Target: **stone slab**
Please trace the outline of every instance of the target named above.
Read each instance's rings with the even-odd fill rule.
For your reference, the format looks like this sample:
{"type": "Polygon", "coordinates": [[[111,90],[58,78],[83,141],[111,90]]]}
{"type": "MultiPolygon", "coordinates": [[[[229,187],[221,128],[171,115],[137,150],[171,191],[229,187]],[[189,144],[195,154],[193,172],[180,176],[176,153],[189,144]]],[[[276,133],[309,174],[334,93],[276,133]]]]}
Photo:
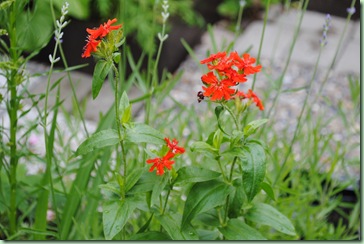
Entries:
{"type": "Polygon", "coordinates": [[[351,42],[350,41],[342,54],[340,58],[334,67],[334,71],[340,73],[353,73],[359,75],[361,71],[360,70],[360,47],[361,49],[359,42],[355,41],[355,39],[354,38],[351,42]]]}
{"type": "MultiPolygon", "coordinates": [[[[272,61],[286,61],[294,35],[300,12],[296,11],[288,11],[280,16],[274,21],[267,23],[261,53],[261,57],[270,59],[272,61]]],[[[308,65],[315,64],[317,60],[320,48],[320,40],[322,36],[323,25],[325,21],[325,15],[313,12],[307,11],[304,16],[300,31],[297,39],[291,59],[292,61],[308,65]]],[[[330,67],[340,40],[342,31],[344,30],[346,22],[344,18],[332,17],[331,28],[328,33],[328,43],[322,51],[319,63],[319,67],[324,68],[330,67]]],[[[249,51],[253,56],[257,56],[263,27],[263,21],[257,21],[250,24],[238,39],[236,43],[236,51],[243,52],[250,46],[253,48],[249,51]]],[[[341,47],[342,52],[345,49],[348,42],[346,40],[350,39],[353,34],[351,30],[355,26],[356,22],[350,22],[341,47]]],[[[336,62],[343,58],[342,55],[337,55],[336,62]]],[[[344,72],[339,69],[338,72],[344,72]]],[[[355,54],[353,58],[355,59],[355,54]]]]}

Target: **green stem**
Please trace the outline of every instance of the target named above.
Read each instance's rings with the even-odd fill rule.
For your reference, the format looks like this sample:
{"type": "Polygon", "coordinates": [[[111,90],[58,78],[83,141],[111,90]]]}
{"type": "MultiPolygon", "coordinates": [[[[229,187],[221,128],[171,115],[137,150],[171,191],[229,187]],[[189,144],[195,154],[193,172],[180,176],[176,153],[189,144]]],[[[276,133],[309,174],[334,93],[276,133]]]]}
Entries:
{"type": "MultiPolygon", "coordinates": [[[[9,172],[10,194],[9,220],[10,228],[10,236],[14,235],[17,231],[17,219],[16,215],[17,207],[16,201],[17,189],[17,167],[18,163],[17,144],[18,119],[17,112],[19,109],[19,99],[17,92],[17,75],[18,69],[12,69],[8,81],[8,88],[10,91],[10,102],[8,107],[7,105],[7,110],[9,115],[10,125],[10,161],[9,172]]],[[[8,29],[10,44],[10,48],[9,52],[13,64],[17,64],[19,57],[19,53],[17,50],[17,45],[15,24],[16,18],[16,8],[14,3],[12,9],[10,13],[9,24],[9,31],[8,29]]]]}
{"type": "Polygon", "coordinates": [[[240,131],[240,128],[237,117],[235,115],[227,105],[223,103],[220,104],[229,112],[232,117],[235,124],[237,130],[240,131]]]}
{"type": "MultiPolygon", "coordinates": [[[[157,54],[154,65],[152,73],[151,83],[149,89],[148,89],[150,94],[153,94],[147,99],[146,108],[145,123],[148,124],[149,124],[151,111],[151,101],[153,97],[154,91],[158,84],[158,74],[157,70],[158,66],[164,41],[163,39],[160,39],[159,45],[158,47],[157,54]]],[[[165,34],[165,29],[166,27],[165,23],[163,23],[161,37],[164,38],[165,34]]],[[[150,59],[148,63],[150,63],[151,60],[150,59]]],[[[149,85],[149,81],[147,81],[148,83],[148,87],[149,85]]]]}
{"type": "Polygon", "coordinates": [[[162,211],[162,216],[165,212],[168,201],[169,196],[171,192],[171,190],[168,190],[166,198],[162,211]]]}
{"type": "MultiPolygon", "coordinates": [[[[126,155],[125,148],[123,143],[123,139],[121,131],[120,111],[119,110],[119,85],[118,87],[119,79],[119,75],[117,67],[113,64],[113,70],[115,74],[115,94],[114,92],[115,100],[115,109],[116,125],[118,134],[119,142],[119,143],[121,150],[123,165],[123,183],[125,187],[127,174],[126,155]]],[[[123,199],[125,198],[125,194],[126,194],[125,190],[122,190],[123,199]]],[[[117,148],[117,153],[119,156],[119,151],[117,148]]],[[[119,166],[115,167],[118,171],[119,167],[119,166]]],[[[122,188],[125,189],[125,188],[126,187],[122,188]]]]}
{"type": "MultiPolygon", "coordinates": [[[[258,51],[257,59],[256,63],[259,64],[260,62],[261,51],[262,49],[264,37],[266,25],[267,24],[268,16],[270,5],[270,0],[267,0],[266,6],[265,9],[265,14],[264,18],[263,27],[261,35],[259,48],[258,51]]],[[[258,74],[254,74],[253,78],[252,87],[251,89],[254,90],[256,79],[256,75],[258,74]]]]}
{"type": "MultiPolygon", "coordinates": [[[[270,116],[272,112],[275,107],[279,97],[282,91],[283,79],[288,69],[295,45],[299,34],[303,18],[309,2],[309,0],[306,0],[303,7],[302,8],[300,18],[294,34],[292,42],[289,50],[288,57],[281,75],[278,80],[278,90],[276,95],[273,100],[272,105],[269,110],[266,117],[270,117],[270,116]]],[[[260,131],[261,136],[264,132],[266,127],[266,123],[265,125],[263,125],[260,131]]],[[[301,2],[303,1],[305,0],[301,0],[301,2]]],[[[269,120],[272,121],[272,119],[269,120]]]]}
{"type": "MultiPolygon", "coordinates": [[[[123,185],[121,190],[122,198],[125,199],[126,194],[125,189],[127,173],[125,148],[124,150],[123,140],[121,132],[121,126],[119,106],[119,85],[118,87],[119,79],[119,74],[118,69],[115,65],[114,62],[112,66],[115,74],[114,81],[115,79],[115,90],[114,94],[115,98],[115,118],[119,141],[119,145],[121,149],[123,164],[123,185]]],[[[122,233],[122,239],[125,240],[126,238],[126,230],[127,229],[123,228],[122,233]]],[[[119,153],[118,146],[116,147],[117,153],[117,159],[119,159],[119,153]]],[[[117,162],[117,165],[116,170],[119,170],[119,165],[117,162]]]]}
{"type": "Polygon", "coordinates": [[[224,180],[226,182],[228,182],[228,180],[223,169],[221,163],[220,158],[221,157],[217,158],[218,164],[224,180]]]}
{"type": "MultiPolygon", "coordinates": [[[[336,59],[340,50],[341,50],[341,46],[349,24],[351,19],[352,14],[348,14],[344,28],[341,34],[339,42],[336,48],[335,54],[326,73],[323,81],[320,86],[319,91],[317,94],[317,95],[311,104],[315,104],[325,85],[331,72],[332,71],[336,61],[336,59]]],[[[351,6],[349,7],[354,7],[355,5],[356,0],[352,0],[351,6]]]]}
{"type": "Polygon", "coordinates": [[[308,90],[299,115],[293,137],[289,145],[289,147],[286,153],[282,164],[277,175],[276,176],[275,180],[272,185],[275,185],[279,178],[283,170],[292,151],[293,144],[294,144],[298,135],[300,130],[301,120],[307,104],[312,91],[312,86],[313,82],[315,79],[322,51],[322,47],[321,47],[316,61],[316,65],[315,65],[313,74],[309,84],[308,90]]]}
{"type": "MultiPolygon", "coordinates": [[[[80,117],[81,122],[87,137],[89,137],[89,133],[87,129],[83,113],[82,112],[80,107],[80,103],[78,101],[77,95],[76,93],[74,84],[72,78],[70,74],[70,71],[68,71],[67,74],[68,79],[71,87],[72,95],[75,101],[76,107],[78,114],[80,117]]],[[[61,45],[59,45],[59,48],[60,54],[62,58],[64,66],[67,70],[68,67],[68,64],[64,54],[63,49],[61,45]]]]}
{"type": "MultiPolygon", "coordinates": [[[[230,195],[228,195],[226,199],[225,210],[225,215],[223,223],[225,225],[227,221],[228,215],[229,206],[230,202],[230,195]]],[[[230,172],[229,178],[228,182],[229,181],[231,184],[233,175],[233,170],[235,166],[236,162],[238,158],[239,157],[234,157],[234,160],[233,160],[230,172]]]]}
{"type": "Polygon", "coordinates": [[[242,18],[244,7],[243,5],[240,5],[239,9],[238,16],[235,28],[235,32],[234,36],[233,45],[235,45],[235,43],[239,35],[240,31],[242,18]]]}

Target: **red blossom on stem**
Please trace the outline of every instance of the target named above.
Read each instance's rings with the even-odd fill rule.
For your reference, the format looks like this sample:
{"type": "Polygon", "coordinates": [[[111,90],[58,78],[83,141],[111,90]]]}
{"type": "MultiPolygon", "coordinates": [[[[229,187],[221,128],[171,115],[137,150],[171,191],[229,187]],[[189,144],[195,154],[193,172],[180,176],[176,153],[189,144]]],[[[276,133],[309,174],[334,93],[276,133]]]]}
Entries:
{"type": "Polygon", "coordinates": [[[84,51],[81,57],[84,58],[90,57],[92,52],[93,52],[97,51],[97,47],[101,41],[102,40],[96,40],[90,36],[88,37],[88,41],[85,47],[84,46],[84,51]]]}
{"type": "Polygon", "coordinates": [[[202,81],[207,85],[206,87],[202,87],[204,91],[205,91],[203,95],[209,97],[212,101],[219,100],[223,99],[228,100],[236,93],[236,89],[231,89],[230,87],[235,85],[236,83],[229,79],[221,80],[221,81],[215,76],[213,72],[209,72],[201,77],[202,81]]]}
{"type": "Polygon", "coordinates": [[[163,175],[165,171],[164,170],[165,167],[170,170],[171,170],[174,163],[171,159],[177,155],[178,154],[183,154],[186,150],[182,147],[177,146],[178,142],[175,138],[172,141],[168,138],[164,138],[165,141],[169,150],[168,151],[165,156],[152,159],[148,159],[146,162],[149,164],[153,164],[149,170],[149,172],[151,172],[155,169],[157,170],[156,174],[159,175],[163,175]]]}
{"type": "Polygon", "coordinates": [[[174,157],[174,154],[170,152],[168,152],[164,157],[160,158],[148,159],[146,162],[149,164],[153,163],[153,164],[149,170],[149,172],[152,172],[156,167],[157,171],[156,174],[159,175],[163,175],[164,173],[164,167],[165,167],[170,170],[172,169],[172,165],[174,164],[174,161],[169,160],[174,157]]]}
{"type": "Polygon", "coordinates": [[[117,30],[123,26],[121,25],[110,26],[115,23],[118,20],[115,18],[111,20],[109,20],[103,24],[102,24],[97,28],[92,29],[86,28],[87,33],[89,33],[89,35],[87,39],[87,43],[84,47],[84,51],[82,55],[81,54],[82,58],[86,58],[91,56],[91,53],[96,52],[98,44],[102,41],[100,40],[105,37],[109,32],[113,30],[117,30]]]}
{"type": "MultiPolygon", "coordinates": [[[[201,79],[205,86],[202,87],[204,92],[200,95],[204,97],[209,97],[211,101],[220,101],[224,100],[226,101],[231,99],[237,95],[242,99],[247,98],[252,99],[261,110],[265,108],[258,96],[250,90],[246,94],[238,90],[237,84],[246,82],[247,80],[246,76],[260,72],[261,68],[261,65],[254,66],[256,59],[246,53],[241,56],[235,51],[227,56],[226,52],[219,52],[215,54],[212,54],[207,58],[200,61],[201,64],[206,64],[210,71],[202,76],[201,79]]],[[[203,99],[198,98],[199,102],[203,99]]]]}
{"type": "Polygon", "coordinates": [[[236,94],[239,98],[244,99],[246,98],[251,99],[255,102],[256,106],[259,107],[260,110],[264,110],[264,107],[259,97],[250,89],[249,89],[247,94],[243,93],[245,92],[240,91],[236,94]]]}
{"type": "Polygon", "coordinates": [[[182,147],[177,146],[178,142],[175,138],[174,140],[173,138],[172,143],[169,138],[164,138],[164,139],[166,142],[170,152],[172,152],[174,154],[181,154],[185,152],[185,149],[182,147]]]}

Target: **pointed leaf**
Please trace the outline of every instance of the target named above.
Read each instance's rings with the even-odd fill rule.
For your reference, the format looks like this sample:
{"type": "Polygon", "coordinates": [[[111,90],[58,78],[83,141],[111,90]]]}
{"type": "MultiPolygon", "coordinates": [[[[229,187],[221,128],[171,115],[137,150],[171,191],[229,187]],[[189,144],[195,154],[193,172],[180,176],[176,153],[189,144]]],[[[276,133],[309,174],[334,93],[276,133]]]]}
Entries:
{"type": "Polygon", "coordinates": [[[145,169],[143,168],[137,168],[139,169],[134,169],[130,172],[128,172],[126,180],[125,191],[126,192],[128,192],[138,181],[143,173],[145,172],[145,169]]]}
{"type": "Polygon", "coordinates": [[[169,177],[169,176],[170,175],[166,174],[158,178],[157,181],[154,182],[153,190],[152,191],[151,202],[151,206],[158,203],[159,201],[159,197],[163,190],[167,184],[169,177]]]}
{"type": "Polygon", "coordinates": [[[81,144],[78,148],[75,153],[75,156],[85,154],[94,150],[98,148],[101,148],[114,145],[118,143],[119,139],[117,131],[113,129],[106,129],[108,130],[103,130],[92,135],[83,142],[81,144]]]}
{"type": "Polygon", "coordinates": [[[249,220],[262,225],[266,225],[270,226],[280,232],[284,233],[288,235],[295,236],[296,234],[295,229],[290,220],[276,209],[273,207],[267,204],[261,203],[257,203],[253,208],[249,209],[248,213],[244,217],[248,219],[249,220]]]}
{"type": "Polygon", "coordinates": [[[261,187],[271,199],[275,201],[275,198],[273,189],[271,185],[265,182],[262,182],[261,185],[261,187]]]}
{"type": "Polygon", "coordinates": [[[112,67],[113,63],[108,61],[102,60],[100,60],[96,63],[93,75],[92,84],[92,94],[94,100],[98,95],[106,78],[112,67]]]}
{"type": "Polygon", "coordinates": [[[133,194],[138,193],[142,193],[150,191],[152,191],[155,183],[158,179],[159,176],[152,172],[144,171],[140,178],[129,191],[128,193],[132,193],[133,194]]]}
{"type": "Polygon", "coordinates": [[[138,233],[134,235],[129,239],[132,240],[139,240],[152,241],[150,240],[156,241],[161,240],[159,241],[166,240],[171,240],[171,239],[167,234],[160,232],[154,231],[150,231],[148,232],[138,233]]]}
{"type": "Polygon", "coordinates": [[[258,119],[260,120],[256,120],[249,123],[244,128],[244,136],[247,137],[254,133],[255,133],[256,129],[267,122],[269,120],[267,119],[258,119]]]}
{"type": "Polygon", "coordinates": [[[218,228],[220,232],[224,235],[225,239],[230,240],[266,240],[266,238],[259,232],[255,229],[248,225],[242,220],[238,219],[230,219],[225,227],[221,228],[221,227],[218,228]]]}
{"type": "Polygon", "coordinates": [[[131,117],[131,106],[127,95],[125,91],[124,91],[120,99],[119,104],[119,110],[120,120],[122,123],[126,123],[130,121],[131,117]]]}
{"type": "Polygon", "coordinates": [[[260,185],[263,181],[265,176],[266,166],[266,159],[265,152],[263,148],[259,143],[253,141],[248,143],[243,147],[245,156],[242,161],[243,177],[243,186],[249,202],[251,202],[257,193],[261,190],[260,185]]]}
{"type": "Polygon", "coordinates": [[[171,214],[158,215],[156,217],[164,228],[171,238],[173,240],[198,240],[198,236],[197,233],[193,227],[189,224],[182,228],[182,230],[180,229],[181,223],[181,218],[179,214],[175,214],[171,213],[171,214]]]}
{"type": "Polygon", "coordinates": [[[224,204],[228,195],[232,192],[232,188],[228,185],[222,182],[215,180],[210,180],[212,181],[200,182],[196,183],[192,188],[188,194],[183,213],[182,222],[182,227],[186,226],[196,215],[200,213],[205,212],[213,208],[224,204]]]}
{"type": "MultiPolygon", "coordinates": [[[[18,12],[15,23],[16,34],[16,38],[13,39],[17,41],[17,48],[21,50],[32,52],[45,46],[49,41],[52,36],[53,29],[52,20],[52,16],[50,13],[50,4],[44,4],[44,1],[34,1],[32,9],[28,9],[23,12],[18,12]]],[[[2,16],[5,13],[1,13],[2,16]]]]}
{"type": "Polygon", "coordinates": [[[148,125],[141,123],[135,123],[132,125],[127,127],[126,137],[125,139],[130,142],[137,143],[149,143],[159,145],[165,145],[165,141],[164,140],[165,136],[162,133],[148,125]]]}
{"type": "Polygon", "coordinates": [[[190,183],[195,182],[200,182],[212,180],[218,178],[221,174],[221,173],[207,169],[193,166],[187,166],[189,167],[184,167],[180,168],[177,172],[178,175],[175,181],[175,184],[179,183],[182,184],[190,183]]]}
{"type": "Polygon", "coordinates": [[[197,142],[192,143],[191,147],[191,151],[195,151],[205,153],[207,153],[215,157],[218,155],[218,150],[209,144],[205,142],[201,141],[197,141],[197,142]]]}
{"type": "Polygon", "coordinates": [[[246,198],[243,187],[241,178],[240,178],[233,180],[234,191],[235,189],[232,199],[231,197],[232,201],[230,201],[229,212],[228,214],[229,218],[237,218],[240,214],[241,216],[240,211],[246,198]]]}
{"type": "Polygon", "coordinates": [[[218,120],[220,116],[220,114],[224,111],[224,107],[222,106],[217,106],[215,109],[215,114],[217,118],[218,120]]]}
{"type": "Polygon", "coordinates": [[[110,241],[114,236],[120,232],[129,219],[134,210],[138,205],[133,202],[133,198],[125,198],[127,199],[117,201],[107,202],[103,205],[103,223],[105,239],[110,241]]]}

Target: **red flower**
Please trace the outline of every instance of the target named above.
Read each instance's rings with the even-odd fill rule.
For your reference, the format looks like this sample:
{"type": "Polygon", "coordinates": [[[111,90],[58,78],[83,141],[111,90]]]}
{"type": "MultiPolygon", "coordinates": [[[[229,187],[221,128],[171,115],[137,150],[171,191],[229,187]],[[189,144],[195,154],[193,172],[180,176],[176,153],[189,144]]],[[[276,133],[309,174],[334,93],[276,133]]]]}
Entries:
{"type": "Polygon", "coordinates": [[[229,69],[223,72],[222,73],[228,78],[232,81],[236,83],[242,83],[247,81],[246,75],[244,74],[242,74],[233,69],[229,69]]]}
{"type": "Polygon", "coordinates": [[[174,154],[181,154],[185,152],[185,149],[182,147],[177,146],[178,142],[176,139],[173,139],[172,142],[168,139],[170,138],[164,138],[164,139],[166,142],[169,149],[170,149],[169,152],[172,152],[174,154]]]}
{"type": "Polygon", "coordinates": [[[90,36],[89,36],[87,41],[88,41],[84,48],[84,51],[82,55],[82,58],[86,58],[91,56],[91,53],[97,51],[97,47],[101,41],[102,40],[96,40],[90,36]]]}
{"type": "Polygon", "coordinates": [[[229,79],[226,79],[219,81],[213,72],[209,72],[201,77],[201,80],[208,86],[206,87],[202,87],[204,91],[205,91],[203,95],[207,97],[212,97],[210,98],[212,101],[216,100],[220,100],[223,98],[228,101],[236,92],[237,91],[234,89],[229,88],[236,85],[237,84],[229,79]]]}
{"type": "Polygon", "coordinates": [[[260,110],[264,110],[264,107],[261,101],[257,95],[250,89],[248,90],[248,94],[244,94],[244,92],[239,91],[237,94],[237,96],[241,97],[242,99],[249,98],[247,99],[252,99],[256,104],[257,108],[258,106],[260,110]]]}
{"type": "Polygon", "coordinates": [[[218,52],[218,53],[210,55],[211,56],[205,59],[200,61],[201,64],[209,63],[217,60],[218,59],[224,58],[226,56],[226,52],[218,52]]]}
{"type": "Polygon", "coordinates": [[[89,34],[87,41],[87,43],[84,48],[84,51],[82,55],[81,54],[82,58],[86,58],[91,56],[91,53],[97,51],[97,47],[100,42],[101,42],[101,38],[105,37],[110,31],[115,30],[116,30],[122,27],[122,24],[113,26],[110,26],[118,20],[115,18],[111,20],[109,20],[98,28],[94,29],[91,29],[87,28],[86,30],[89,34]]]}
{"type": "Polygon", "coordinates": [[[148,159],[146,162],[149,164],[153,163],[153,164],[149,170],[149,172],[152,172],[156,167],[157,171],[156,174],[159,175],[163,175],[164,173],[164,167],[165,167],[170,170],[172,169],[172,165],[174,164],[174,161],[169,160],[175,156],[172,152],[168,152],[164,157],[160,158],[148,159]]]}
{"type": "Polygon", "coordinates": [[[237,66],[237,67],[244,70],[244,74],[247,75],[253,74],[259,72],[260,72],[261,68],[261,65],[260,65],[253,67],[252,64],[254,64],[256,60],[254,59],[256,58],[251,58],[249,54],[245,53],[244,55],[243,53],[243,61],[240,66],[241,67],[237,66]]]}
{"type": "Polygon", "coordinates": [[[111,20],[109,20],[98,28],[96,29],[91,29],[87,28],[86,30],[94,39],[101,38],[105,37],[111,30],[116,30],[122,27],[122,25],[110,26],[118,20],[115,18],[111,20]]]}

